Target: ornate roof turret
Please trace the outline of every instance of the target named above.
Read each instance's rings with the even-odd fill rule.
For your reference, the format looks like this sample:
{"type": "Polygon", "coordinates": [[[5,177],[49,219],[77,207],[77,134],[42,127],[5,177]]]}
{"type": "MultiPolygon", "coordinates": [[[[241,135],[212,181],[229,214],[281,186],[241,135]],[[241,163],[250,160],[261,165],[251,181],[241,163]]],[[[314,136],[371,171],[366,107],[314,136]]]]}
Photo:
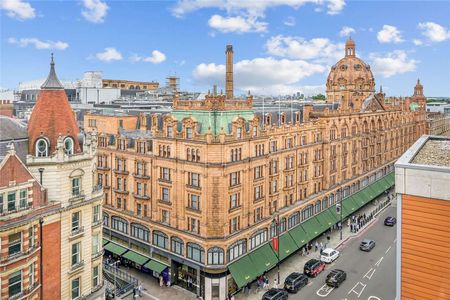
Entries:
{"type": "Polygon", "coordinates": [[[53,56],[53,52],[51,55],[50,71],[48,76],[46,80],[41,87],[41,89],[64,89],[63,85],[61,83],[58,79],[56,74],[54,65],[55,65],[53,56]]]}

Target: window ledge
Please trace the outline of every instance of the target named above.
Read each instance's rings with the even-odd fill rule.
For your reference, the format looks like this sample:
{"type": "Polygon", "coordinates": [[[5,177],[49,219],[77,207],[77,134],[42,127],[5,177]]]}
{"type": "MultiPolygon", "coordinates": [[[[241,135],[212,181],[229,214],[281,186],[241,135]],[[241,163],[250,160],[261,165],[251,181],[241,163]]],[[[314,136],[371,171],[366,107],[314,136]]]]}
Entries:
{"type": "Polygon", "coordinates": [[[76,264],[71,266],[71,268],[68,273],[68,274],[72,274],[83,269],[84,265],[85,265],[84,260],[82,260],[76,264]]]}

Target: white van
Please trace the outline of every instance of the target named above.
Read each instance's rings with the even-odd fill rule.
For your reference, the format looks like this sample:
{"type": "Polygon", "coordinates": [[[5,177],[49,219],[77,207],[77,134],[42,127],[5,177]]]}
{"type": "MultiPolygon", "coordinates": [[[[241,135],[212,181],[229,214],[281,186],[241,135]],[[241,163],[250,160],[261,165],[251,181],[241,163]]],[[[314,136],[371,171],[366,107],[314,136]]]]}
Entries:
{"type": "Polygon", "coordinates": [[[331,248],[327,248],[323,250],[321,254],[321,261],[325,262],[326,263],[331,263],[339,257],[339,251],[336,250],[331,248]]]}

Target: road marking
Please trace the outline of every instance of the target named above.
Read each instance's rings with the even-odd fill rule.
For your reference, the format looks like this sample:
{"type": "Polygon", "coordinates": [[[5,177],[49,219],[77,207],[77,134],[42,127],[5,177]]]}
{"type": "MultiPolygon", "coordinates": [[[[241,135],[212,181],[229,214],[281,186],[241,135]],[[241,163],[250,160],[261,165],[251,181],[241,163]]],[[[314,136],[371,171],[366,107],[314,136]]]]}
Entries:
{"type": "Polygon", "coordinates": [[[348,293],[348,295],[353,292],[354,293],[356,294],[358,298],[360,297],[364,290],[366,286],[366,285],[360,282],[358,282],[348,293]],[[361,285],[362,287],[360,292],[359,290],[359,292],[354,289],[358,286],[361,285]]]}
{"type": "Polygon", "coordinates": [[[393,246],[389,246],[389,247],[385,252],[385,254],[387,254],[391,248],[393,246]]]}
{"type": "Polygon", "coordinates": [[[161,300],[159,298],[155,297],[152,295],[144,291],[142,293],[150,297],[155,300],[161,300]]]}
{"type": "Polygon", "coordinates": [[[327,286],[329,285],[324,284],[316,293],[318,296],[323,297],[327,297],[334,288],[332,287],[327,286]],[[323,292],[324,294],[321,293],[323,292]]]}
{"type": "Polygon", "coordinates": [[[364,275],[363,279],[364,278],[368,278],[370,280],[375,272],[377,270],[372,268],[364,275]],[[370,272],[370,276],[369,274],[370,272]]]}
{"type": "Polygon", "coordinates": [[[368,300],[381,300],[379,297],[373,296],[369,296],[368,300]]]}
{"type": "Polygon", "coordinates": [[[375,266],[379,266],[384,257],[381,257],[380,260],[375,263],[375,266]]]}

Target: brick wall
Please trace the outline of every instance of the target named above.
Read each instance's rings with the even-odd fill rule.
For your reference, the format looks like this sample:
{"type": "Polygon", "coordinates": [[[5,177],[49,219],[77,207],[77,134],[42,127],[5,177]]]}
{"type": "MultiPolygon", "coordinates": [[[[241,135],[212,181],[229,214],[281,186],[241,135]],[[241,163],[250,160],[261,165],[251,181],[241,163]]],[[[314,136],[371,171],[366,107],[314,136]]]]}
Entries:
{"type": "Polygon", "coordinates": [[[61,227],[60,220],[49,224],[44,223],[43,230],[43,279],[43,299],[60,299],[61,291],[61,250],[60,245],[61,241],[61,227]]]}

